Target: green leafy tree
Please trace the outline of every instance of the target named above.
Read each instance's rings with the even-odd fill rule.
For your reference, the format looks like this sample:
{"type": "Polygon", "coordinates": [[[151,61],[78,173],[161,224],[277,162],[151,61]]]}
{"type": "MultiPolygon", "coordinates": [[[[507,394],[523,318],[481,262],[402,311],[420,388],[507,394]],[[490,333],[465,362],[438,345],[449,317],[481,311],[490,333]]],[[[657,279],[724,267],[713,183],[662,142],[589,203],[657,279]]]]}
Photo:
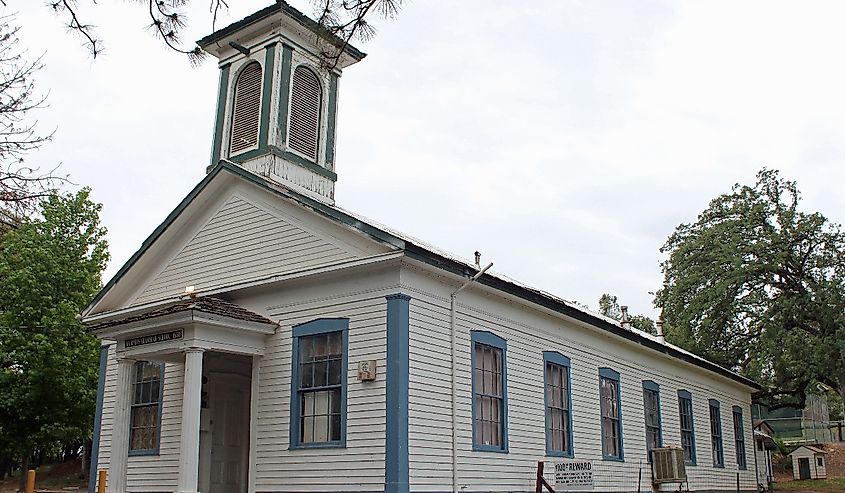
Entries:
{"type": "Polygon", "coordinates": [[[799,210],[800,195],[796,183],[782,179],[776,170],[762,169],[754,186],[735,185],[731,192],[714,198],[694,223],[679,225],[661,250],[669,256],[663,263],[664,286],[656,295],[655,304],[663,310],[667,338],[677,344],[758,381],[767,388],[761,395],[774,408],[785,406],[803,407],[807,389],[813,381],[819,381],[837,390],[841,398],[845,398],[845,236],[838,225],[832,224],[820,213],[807,213],[799,210]]]}
{"type": "MultiPolygon", "coordinates": [[[[604,316],[618,320],[622,320],[622,310],[618,302],[617,296],[605,293],[599,298],[599,312],[604,316]]],[[[656,335],[657,333],[654,321],[649,317],[639,314],[635,315],[629,315],[629,320],[632,326],[637,329],[651,334],[656,335]]]]}
{"type": "Polygon", "coordinates": [[[95,402],[98,366],[99,344],[76,317],[101,287],[101,274],[109,257],[105,239],[106,230],[98,224],[101,205],[90,202],[88,188],[77,193],[65,195],[52,194],[39,203],[40,217],[24,220],[18,227],[7,232],[0,243],[0,448],[26,462],[34,450],[44,450],[89,436],[95,402]]]}

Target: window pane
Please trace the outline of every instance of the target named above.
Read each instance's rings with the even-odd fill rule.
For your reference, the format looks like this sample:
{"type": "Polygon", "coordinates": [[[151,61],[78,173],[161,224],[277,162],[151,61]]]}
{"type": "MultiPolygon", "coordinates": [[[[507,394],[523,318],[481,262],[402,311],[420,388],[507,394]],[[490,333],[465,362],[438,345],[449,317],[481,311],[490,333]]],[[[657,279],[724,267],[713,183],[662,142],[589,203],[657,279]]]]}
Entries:
{"type": "Polygon", "coordinates": [[[306,364],[301,364],[299,369],[300,373],[300,388],[309,388],[313,386],[313,374],[314,372],[313,363],[304,363],[306,364]]]}
{"type": "Polygon", "coordinates": [[[329,351],[330,355],[338,358],[342,356],[342,332],[335,332],[329,335],[329,351]]]}
{"type": "Polygon", "coordinates": [[[318,336],[314,336],[315,342],[314,359],[317,360],[323,359],[327,356],[328,348],[328,335],[320,335],[318,336]]]}
{"type": "Polygon", "coordinates": [[[332,359],[329,364],[329,385],[338,385],[341,383],[342,369],[341,370],[342,363],[342,359],[332,359]]]}
{"type": "Polygon", "coordinates": [[[339,441],[341,437],[341,416],[338,414],[336,414],[331,417],[331,432],[330,439],[333,441],[339,441]]]}
{"type": "Polygon", "coordinates": [[[299,362],[302,363],[311,361],[313,357],[313,337],[299,337],[299,362]]]}
{"type": "Polygon", "coordinates": [[[328,362],[322,362],[313,363],[314,371],[314,386],[319,387],[323,387],[327,385],[328,381],[328,362]]]}

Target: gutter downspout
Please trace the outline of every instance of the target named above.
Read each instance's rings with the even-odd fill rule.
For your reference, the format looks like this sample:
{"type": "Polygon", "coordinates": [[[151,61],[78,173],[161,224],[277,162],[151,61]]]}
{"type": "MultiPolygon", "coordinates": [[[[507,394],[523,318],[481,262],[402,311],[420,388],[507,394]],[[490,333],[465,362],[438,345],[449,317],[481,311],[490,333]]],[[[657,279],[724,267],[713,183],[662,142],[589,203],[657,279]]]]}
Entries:
{"type": "Polygon", "coordinates": [[[458,289],[451,293],[450,298],[450,321],[451,343],[451,411],[452,437],[452,493],[459,493],[458,482],[457,457],[457,415],[456,380],[457,369],[456,356],[457,337],[456,324],[456,300],[457,294],[484,274],[487,270],[493,266],[492,262],[463,283],[458,289]]]}

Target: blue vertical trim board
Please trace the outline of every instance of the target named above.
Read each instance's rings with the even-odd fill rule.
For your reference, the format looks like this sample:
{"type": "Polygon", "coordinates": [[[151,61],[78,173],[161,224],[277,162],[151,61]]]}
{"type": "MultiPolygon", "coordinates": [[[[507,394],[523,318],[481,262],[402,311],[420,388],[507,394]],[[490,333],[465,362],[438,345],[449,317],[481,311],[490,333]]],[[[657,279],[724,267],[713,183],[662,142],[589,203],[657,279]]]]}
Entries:
{"type": "Polygon", "coordinates": [[[227,64],[221,67],[215,127],[211,160],[211,166],[216,165],[220,159],[222,148],[223,129],[224,124],[229,78],[230,64],[227,64]]]}
{"type": "MultiPolygon", "coordinates": [[[[744,437],[744,425],[742,408],[739,406],[733,406],[732,409],[734,421],[739,423],[739,434],[735,434],[735,446],[737,442],[742,442],[742,450],[740,455],[740,450],[736,450],[737,456],[737,463],[740,470],[747,470],[747,450],[744,437]]],[[[736,430],[736,425],[734,425],[734,430],[736,430]]],[[[752,445],[756,447],[756,444],[752,445]]]]}
{"type": "Polygon", "coordinates": [[[711,428],[711,450],[714,467],[721,468],[725,468],[724,451],[724,435],[722,431],[720,407],[719,401],[714,399],[709,399],[709,411],[708,416],[711,428]],[[712,429],[713,425],[712,421],[714,412],[715,410],[716,426],[718,432],[719,442],[718,454],[713,453],[712,449],[713,447],[713,431],[712,429]],[[720,455],[721,457],[721,461],[717,460],[720,455]]]}
{"type": "Polygon", "coordinates": [[[571,381],[571,366],[569,358],[557,352],[549,351],[543,351],[543,361],[545,417],[546,453],[547,456],[564,457],[574,458],[574,449],[572,429],[573,425],[572,416],[571,381]],[[554,450],[551,446],[552,438],[549,433],[551,424],[550,419],[548,400],[548,393],[545,388],[548,383],[546,380],[547,375],[546,368],[549,363],[551,363],[565,368],[566,376],[567,407],[568,411],[567,436],[567,450],[554,450]]]}
{"type": "MultiPolygon", "coordinates": [[[[696,442],[695,436],[694,413],[692,403],[692,396],[690,392],[686,390],[678,390],[679,406],[680,411],[681,400],[685,399],[689,402],[691,433],[691,450],[690,454],[691,460],[686,462],[687,465],[697,465],[696,442]]],[[[682,439],[680,443],[684,443],[682,439]]]]}
{"type": "Polygon", "coordinates": [[[289,101],[291,77],[291,71],[293,47],[287,44],[282,44],[282,58],[280,70],[280,90],[278,96],[278,112],[277,121],[281,145],[285,146],[287,142],[287,131],[289,108],[289,101]]]}
{"type": "Polygon", "coordinates": [[[395,294],[387,296],[387,341],[386,386],[386,426],[385,449],[385,493],[409,493],[409,451],[408,446],[409,432],[409,303],[411,298],[403,294],[395,294]]]}
{"type": "Polygon", "coordinates": [[[507,341],[504,339],[488,331],[477,331],[471,331],[471,344],[470,348],[471,358],[472,391],[471,395],[472,409],[472,436],[473,450],[504,453],[508,453],[508,433],[507,374],[507,341]],[[476,417],[478,413],[475,402],[476,385],[475,372],[475,348],[476,344],[480,344],[490,346],[501,350],[502,358],[501,364],[502,372],[502,392],[501,427],[502,443],[501,447],[492,446],[476,443],[475,439],[476,435],[476,417]]]}
{"type": "Polygon", "coordinates": [[[290,419],[290,449],[321,448],[344,448],[346,444],[348,360],[348,334],[349,318],[321,318],[292,327],[292,355],[290,419]],[[299,379],[299,338],[312,335],[340,331],[342,335],[341,394],[341,439],[337,441],[304,444],[300,442],[299,431],[300,411],[298,385],[299,379]]]}
{"type": "Polygon", "coordinates": [[[334,163],[335,142],[336,134],[337,91],[338,87],[338,77],[336,73],[331,73],[329,83],[328,103],[327,108],[328,113],[327,118],[327,129],[325,153],[325,161],[328,166],[334,163]]]}
{"type": "Polygon", "coordinates": [[[102,422],[102,416],[104,393],[106,372],[107,372],[109,345],[103,345],[100,350],[99,371],[94,421],[89,473],[88,493],[94,493],[96,487],[99,451],[100,433],[102,422]]]}
{"type": "MultiPolygon", "coordinates": [[[[603,454],[603,460],[624,461],[623,430],[621,394],[621,387],[620,374],[614,370],[607,368],[599,368],[599,373],[600,379],[603,378],[616,381],[618,414],[619,426],[619,456],[608,456],[603,454]]],[[[600,415],[601,413],[601,381],[599,383],[600,415]]]]}
{"type": "Polygon", "coordinates": [[[271,94],[273,83],[275,56],[275,44],[271,44],[266,47],[263,80],[260,120],[260,125],[258,145],[259,150],[267,147],[269,130],[269,118],[271,94]]]}

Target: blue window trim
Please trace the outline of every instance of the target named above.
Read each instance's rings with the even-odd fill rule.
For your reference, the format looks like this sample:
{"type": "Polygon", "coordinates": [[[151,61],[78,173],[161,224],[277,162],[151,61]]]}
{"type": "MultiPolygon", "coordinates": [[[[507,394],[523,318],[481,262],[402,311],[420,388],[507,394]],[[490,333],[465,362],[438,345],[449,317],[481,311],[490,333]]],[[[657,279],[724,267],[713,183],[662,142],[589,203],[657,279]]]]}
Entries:
{"type": "Polygon", "coordinates": [[[470,396],[472,405],[472,442],[474,451],[480,451],[504,453],[508,453],[508,423],[507,382],[507,341],[489,331],[483,331],[475,330],[471,332],[471,345],[470,349],[471,357],[471,365],[472,391],[470,396]],[[477,411],[475,403],[475,389],[476,385],[475,376],[475,348],[476,344],[481,344],[493,347],[501,350],[502,358],[501,366],[502,368],[502,396],[501,429],[502,443],[501,447],[479,444],[475,442],[476,432],[476,421],[477,411]]]}
{"type": "Polygon", "coordinates": [[[348,348],[348,334],[349,318],[321,318],[294,326],[292,330],[291,387],[290,418],[290,449],[341,448],[346,448],[347,398],[348,348]],[[299,430],[300,412],[298,383],[299,379],[299,338],[308,336],[338,331],[342,332],[341,397],[341,440],[318,443],[300,443],[299,430]]]}
{"type": "MultiPolygon", "coordinates": [[[[694,412],[692,404],[692,394],[686,390],[678,390],[679,408],[679,421],[680,419],[680,403],[681,399],[686,399],[689,401],[690,405],[691,442],[690,461],[685,461],[685,464],[694,466],[697,465],[696,442],[695,435],[694,412]]],[[[681,430],[681,443],[683,443],[683,433],[681,430]]]]}
{"type": "MultiPolygon", "coordinates": [[[[152,449],[143,449],[129,450],[128,457],[145,456],[158,456],[160,454],[162,419],[163,397],[165,382],[165,373],[166,367],[164,362],[158,362],[161,377],[159,387],[158,406],[156,447],[152,449]]],[[[133,377],[131,389],[133,394],[131,398],[130,402],[134,404],[134,389],[136,376],[134,372],[136,367],[133,364],[133,377]]],[[[130,404],[130,434],[131,432],[131,410],[132,404],[130,404]]],[[[154,362],[148,361],[148,363],[156,363],[154,362]]]]}
{"type": "Polygon", "coordinates": [[[736,425],[734,423],[735,436],[735,447],[738,442],[742,442],[743,446],[741,456],[738,447],[736,451],[738,468],[741,470],[747,470],[747,449],[744,437],[744,423],[742,409],[740,406],[732,406],[732,414],[734,422],[738,419],[740,427],[739,428],[739,435],[736,437],[736,425]]]}
{"type": "Polygon", "coordinates": [[[548,351],[543,351],[544,399],[544,406],[546,438],[546,456],[565,457],[571,458],[574,457],[573,431],[571,388],[571,367],[570,358],[563,355],[558,352],[548,351]],[[550,416],[548,410],[548,393],[546,390],[546,367],[548,362],[565,368],[567,381],[567,386],[566,390],[567,394],[568,418],[567,429],[567,450],[553,450],[551,447],[551,438],[549,434],[550,422],[550,416]]]}
{"type": "Polygon", "coordinates": [[[716,454],[713,454],[713,466],[717,468],[725,468],[724,445],[724,435],[722,430],[720,404],[719,401],[714,399],[709,399],[708,404],[709,404],[708,413],[709,422],[711,427],[710,431],[711,437],[711,452],[712,454],[713,436],[712,423],[713,411],[715,408],[716,423],[719,434],[719,454],[722,458],[721,463],[718,462],[716,454]]]}
{"type": "Polygon", "coordinates": [[[616,371],[610,368],[604,368],[599,368],[599,401],[600,435],[603,441],[603,436],[601,430],[601,421],[602,417],[601,410],[601,380],[602,378],[616,381],[618,414],[619,428],[619,456],[603,455],[603,460],[624,462],[623,428],[623,424],[621,396],[621,387],[620,374],[616,371]]]}
{"type": "MultiPolygon", "coordinates": [[[[656,394],[657,416],[658,424],[657,422],[658,434],[658,446],[663,447],[662,420],[662,416],[660,396],[660,387],[656,382],[649,380],[643,380],[642,385],[644,390],[652,391],[656,394]]],[[[644,414],[645,412],[645,401],[644,403],[644,414]]],[[[646,446],[646,450],[648,453],[648,446],[646,446]]],[[[643,417],[647,420],[647,415],[643,417]]],[[[647,439],[647,432],[646,434],[646,441],[647,439]]],[[[648,459],[650,462],[650,455],[648,459]]]]}

